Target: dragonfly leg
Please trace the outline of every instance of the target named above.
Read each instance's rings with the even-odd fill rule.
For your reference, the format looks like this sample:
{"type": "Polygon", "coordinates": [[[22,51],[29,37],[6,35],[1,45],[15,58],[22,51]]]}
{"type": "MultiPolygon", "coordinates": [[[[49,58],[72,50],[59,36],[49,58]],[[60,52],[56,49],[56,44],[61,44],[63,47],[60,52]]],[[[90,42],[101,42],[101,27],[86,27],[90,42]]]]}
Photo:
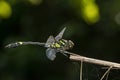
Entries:
{"type": "Polygon", "coordinates": [[[65,52],[64,50],[60,50],[58,51],[64,55],[64,56],[68,57],[68,56],[65,52]]]}
{"type": "Polygon", "coordinates": [[[68,57],[68,55],[64,53],[61,53],[65,56],[68,57]]]}

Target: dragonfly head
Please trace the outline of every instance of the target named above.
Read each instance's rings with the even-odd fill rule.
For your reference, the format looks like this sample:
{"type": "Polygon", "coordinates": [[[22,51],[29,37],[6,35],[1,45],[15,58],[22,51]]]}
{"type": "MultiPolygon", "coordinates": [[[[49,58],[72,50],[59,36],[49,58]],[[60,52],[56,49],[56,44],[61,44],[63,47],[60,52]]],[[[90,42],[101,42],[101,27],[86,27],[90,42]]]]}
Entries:
{"type": "Polygon", "coordinates": [[[68,42],[69,48],[73,48],[74,44],[71,40],[68,40],[68,42]]]}

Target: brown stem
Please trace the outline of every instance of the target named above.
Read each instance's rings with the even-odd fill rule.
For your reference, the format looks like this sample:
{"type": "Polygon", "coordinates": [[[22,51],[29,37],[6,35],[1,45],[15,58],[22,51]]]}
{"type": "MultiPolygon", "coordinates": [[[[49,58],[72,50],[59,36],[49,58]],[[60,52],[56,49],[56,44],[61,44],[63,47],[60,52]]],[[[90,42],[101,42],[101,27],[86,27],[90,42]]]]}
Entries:
{"type": "Polygon", "coordinates": [[[111,65],[113,68],[117,68],[120,69],[120,64],[118,63],[108,61],[102,60],[91,58],[86,57],[72,53],[69,52],[70,56],[70,58],[69,56],[70,60],[79,61],[79,62],[83,61],[84,62],[96,64],[110,67],[111,65]]]}

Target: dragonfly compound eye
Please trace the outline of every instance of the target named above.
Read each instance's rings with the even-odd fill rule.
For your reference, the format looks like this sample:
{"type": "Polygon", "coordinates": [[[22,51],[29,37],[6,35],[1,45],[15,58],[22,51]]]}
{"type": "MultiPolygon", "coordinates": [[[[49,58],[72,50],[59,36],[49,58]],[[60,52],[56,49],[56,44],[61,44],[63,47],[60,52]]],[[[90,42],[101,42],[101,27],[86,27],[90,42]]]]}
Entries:
{"type": "Polygon", "coordinates": [[[71,40],[67,41],[69,42],[69,46],[71,49],[74,45],[74,44],[71,40]]]}

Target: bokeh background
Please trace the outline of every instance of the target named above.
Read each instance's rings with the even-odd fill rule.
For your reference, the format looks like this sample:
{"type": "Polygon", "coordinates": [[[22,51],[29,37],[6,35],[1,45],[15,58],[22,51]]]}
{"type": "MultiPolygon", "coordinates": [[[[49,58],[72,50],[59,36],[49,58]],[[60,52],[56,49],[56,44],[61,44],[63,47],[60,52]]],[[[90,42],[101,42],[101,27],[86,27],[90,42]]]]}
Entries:
{"type": "MultiPolygon", "coordinates": [[[[85,56],[116,62],[120,63],[120,0],[0,0],[0,80],[79,80],[79,64],[69,60],[68,58],[63,55],[58,53],[55,61],[51,61],[46,57],[45,52],[46,48],[38,46],[31,46],[33,45],[26,46],[22,46],[15,48],[8,49],[3,47],[7,44],[18,41],[33,41],[46,42],[47,38],[51,35],[55,36],[66,26],[67,28],[63,37],[66,39],[71,39],[75,44],[74,48],[69,51],[85,56]]],[[[100,68],[103,66],[99,66],[91,64],[84,63],[83,68],[83,80],[99,80],[105,71],[106,70],[100,68]]],[[[119,70],[112,70],[109,76],[108,80],[120,80],[119,76],[120,72],[119,70]]]]}

